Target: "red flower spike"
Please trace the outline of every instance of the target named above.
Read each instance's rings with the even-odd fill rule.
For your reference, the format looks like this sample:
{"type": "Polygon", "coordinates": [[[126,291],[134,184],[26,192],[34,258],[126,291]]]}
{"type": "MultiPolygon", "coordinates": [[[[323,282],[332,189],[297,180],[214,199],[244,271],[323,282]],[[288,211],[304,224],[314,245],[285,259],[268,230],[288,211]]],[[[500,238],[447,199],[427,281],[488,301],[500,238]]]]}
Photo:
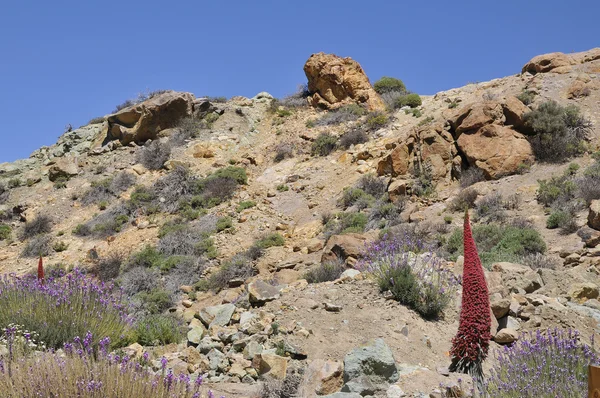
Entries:
{"type": "Polygon", "coordinates": [[[43,285],[44,279],[44,272],[42,256],[40,256],[38,264],[38,281],[40,281],[43,285]]]}
{"type": "Polygon", "coordinates": [[[491,324],[491,314],[488,290],[483,269],[472,234],[468,212],[466,210],[464,222],[464,257],[462,301],[460,316],[459,327],[456,335],[453,339],[451,353],[452,363],[450,367],[451,371],[470,374],[480,382],[483,380],[482,365],[483,360],[487,357],[489,345],[491,324]]]}

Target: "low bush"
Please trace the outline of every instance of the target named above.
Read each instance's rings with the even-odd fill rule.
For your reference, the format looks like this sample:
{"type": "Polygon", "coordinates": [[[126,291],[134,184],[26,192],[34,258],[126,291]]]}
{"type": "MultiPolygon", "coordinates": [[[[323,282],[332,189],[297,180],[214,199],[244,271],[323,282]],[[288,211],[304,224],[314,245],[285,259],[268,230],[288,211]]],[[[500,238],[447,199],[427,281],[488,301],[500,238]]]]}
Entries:
{"type": "Polygon", "coordinates": [[[461,190],[457,196],[451,200],[448,206],[448,210],[453,211],[464,211],[465,208],[473,208],[475,204],[478,194],[476,190],[472,188],[466,188],[461,190]]]}
{"type": "Polygon", "coordinates": [[[560,211],[555,211],[551,213],[547,220],[546,225],[547,229],[554,229],[559,227],[562,225],[566,224],[572,216],[568,213],[564,211],[558,210],[560,211]]]}
{"type": "Polygon", "coordinates": [[[147,145],[146,145],[139,150],[136,155],[136,160],[146,168],[150,170],[158,170],[162,169],[165,163],[169,159],[171,152],[171,145],[167,142],[161,142],[160,140],[156,140],[147,145]]]}
{"type": "Polygon", "coordinates": [[[530,139],[535,156],[538,160],[550,162],[561,162],[569,158],[581,153],[585,150],[585,141],[591,128],[591,123],[582,116],[578,108],[574,106],[570,106],[564,107],[553,101],[549,101],[541,104],[534,110],[525,114],[523,118],[526,125],[536,133],[530,139]]]}
{"type": "Polygon", "coordinates": [[[67,250],[69,245],[63,241],[57,241],[59,242],[55,242],[52,246],[52,249],[56,252],[62,252],[67,250]]]}
{"type": "Polygon", "coordinates": [[[414,180],[411,189],[412,189],[412,193],[420,197],[430,197],[435,195],[435,189],[436,187],[432,173],[430,164],[426,163],[419,167],[415,167],[413,170],[413,174],[414,180]]]}
{"type": "Polygon", "coordinates": [[[278,102],[285,107],[295,108],[302,107],[306,107],[308,104],[307,99],[310,93],[306,84],[301,84],[303,85],[299,85],[295,93],[285,97],[278,102]]]}
{"type": "Polygon", "coordinates": [[[276,162],[280,162],[288,158],[293,158],[294,156],[294,147],[292,144],[288,143],[279,143],[275,148],[275,156],[274,161],[276,162]]]}
{"type": "Polygon", "coordinates": [[[171,371],[167,372],[167,359],[163,357],[160,362],[161,366],[159,372],[152,371],[148,354],[144,354],[139,360],[133,360],[127,356],[109,354],[106,345],[109,341],[103,339],[103,347],[98,351],[89,348],[89,341],[98,338],[94,335],[84,334],[82,338],[66,345],[63,352],[45,351],[30,355],[20,355],[3,362],[0,372],[0,389],[3,393],[3,398],[44,397],[83,397],[166,398],[170,397],[185,398],[212,398],[215,394],[202,386],[202,379],[200,375],[195,381],[188,377],[175,377],[171,371]]]}
{"type": "Polygon", "coordinates": [[[413,309],[426,319],[438,319],[455,294],[454,289],[458,286],[459,282],[452,272],[444,266],[442,260],[433,254],[428,252],[417,254],[426,251],[427,247],[421,241],[411,241],[409,236],[380,240],[365,249],[365,256],[358,266],[364,270],[374,275],[382,292],[390,291],[399,302],[413,309]]]}
{"type": "Polygon", "coordinates": [[[0,280],[0,328],[7,328],[11,324],[17,324],[31,332],[38,332],[40,340],[49,348],[60,348],[78,336],[84,336],[90,331],[94,336],[93,343],[96,347],[101,337],[110,338],[112,348],[128,344],[126,337],[129,331],[129,321],[127,317],[126,308],[120,296],[115,294],[113,286],[109,284],[99,284],[87,277],[79,270],[76,270],[67,277],[58,279],[47,278],[42,285],[35,276],[17,277],[5,277],[0,280]]]}
{"type": "Polygon", "coordinates": [[[278,184],[276,187],[277,191],[280,192],[285,192],[289,191],[289,186],[285,184],[278,184]]]}
{"type": "Polygon", "coordinates": [[[12,230],[10,226],[5,224],[0,224],[0,241],[4,240],[8,240],[10,239],[12,234],[12,230]]]}
{"type": "Polygon", "coordinates": [[[9,198],[10,194],[10,190],[8,189],[4,183],[0,182],[0,204],[3,204],[7,202],[9,198]]]}
{"type": "Polygon", "coordinates": [[[184,335],[184,329],[182,321],[170,315],[153,314],[145,317],[136,322],[134,330],[136,341],[143,346],[154,346],[180,343],[184,335]]]}
{"type": "Polygon", "coordinates": [[[217,232],[220,232],[225,230],[230,229],[234,226],[233,225],[231,217],[225,216],[224,217],[220,217],[217,221],[216,228],[217,232]]]}
{"type": "Polygon", "coordinates": [[[43,256],[47,256],[50,254],[51,244],[52,239],[50,235],[46,234],[37,235],[33,238],[29,240],[21,252],[21,256],[24,257],[33,258],[43,256]]]}
{"type": "Polygon", "coordinates": [[[197,181],[187,168],[182,166],[177,166],[169,173],[159,178],[153,185],[151,189],[153,200],[153,204],[166,212],[173,213],[179,210],[181,201],[188,199],[195,193],[197,181]]]}
{"type": "Polygon", "coordinates": [[[208,124],[202,120],[197,119],[193,117],[185,117],[180,120],[177,126],[174,131],[169,137],[169,144],[174,147],[177,147],[185,144],[186,141],[191,139],[199,135],[202,130],[208,128],[208,124]]]}
{"type": "Polygon", "coordinates": [[[386,113],[380,112],[372,112],[367,116],[366,121],[366,125],[369,130],[376,130],[385,126],[389,123],[390,119],[386,113]]]}
{"type": "Polygon", "coordinates": [[[157,314],[161,313],[165,311],[174,305],[174,301],[171,293],[167,291],[160,287],[156,287],[149,291],[143,291],[137,294],[135,298],[137,298],[141,303],[140,310],[146,313],[153,314],[157,314]]]}
{"type": "Polygon", "coordinates": [[[374,83],[373,87],[378,94],[382,94],[392,92],[397,92],[406,93],[406,87],[403,82],[399,79],[391,77],[384,76],[374,83]]]}
{"type": "Polygon", "coordinates": [[[309,283],[318,283],[330,281],[333,281],[339,278],[346,269],[345,264],[341,261],[330,261],[328,262],[324,262],[315,267],[304,274],[303,278],[309,283]]]}
{"type": "Polygon", "coordinates": [[[507,217],[505,211],[505,204],[504,199],[501,194],[497,193],[490,193],[484,197],[476,204],[475,209],[475,215],[477,220],[485,219],[489,222],[500,222],[504,221],[507,217]]]}
{"type": "Polygon", "coordinates": [[[149,292],[160,284],[160,273],[157,268],[151,268],[144,265],[140,266],[133,266],[130,262],[128,265],[128,270],[123,273],[119,278],[118,283],[124,294],[129,297],[132,297],[141,292],[149,292]]]}
{"type": "Polygon", "coordinates": [[[239,203],[236,209],[237,212],[241,212],[247,209],[248,209],[252,208],[256,206],[256,202],[252,201],[244,201],[239,203]]]}
{"type": "MultiPolygon", "coordinates": [[[[577,196],[581,197],[588,205],[593,200],[600,199],[600,160],[597,160],[583,172],[583,176],[575,180],[577,188],[577,196]]],[[[600,158],[600,156],[596,155],[597,158],[600,158]]]]}
{"type": "Polygon", "coordinates": [[[39,214],[31,220],[26,222],[21,232],[20,237],[21,241],[41,234],[50,233],[52,228],[52,219],[46,215],[39,214]]]}
{"type": "Polygon", "coordinates": [[[538,180],[539,186],[536,197],[538,202],[546,206],[559,206],[567,203],[573,200],[575,197],[577,186],[569,174],[566,173],[560,176],[554,176],[549,180],[538,180]]]}
{"type": "Polygon", "coordinates": [[[377,229],[385,230],[402,222],[401,215],[407,201],[399,199],[395,203],[391,203],[384,200],[379,200],[374,204],[369,212],[368,221],[365,228],[366,230],[377,229]]]}
{"type": "Polygon", "coordinates": [[[534,269],[546,268],[549,269],[557,269],[562,263],[560,259],[539,253],[525,255],[521,259],[521,263],[534,269]]]}
{"type": "Polygon", "coordinates": [[[216,178],[229,179],[234,180],[237,184],[242,185],[247,185],[247,175],[245,169],[241,167],[231,166],[219,169],[210,175],[208,178],[216,178]]]}
{"type": "Polygon", "coordinates": [[[395,102],[395,108],[401,108],[405,106],[407,106],[411,108],[416,108],[422,105],[422,101],[419,95],[415,93],[411,93],[397,98],[395,102]]]}
{"type": "Polygon", "coordinates": [[[461,173],[460,180],[460,188],[466,188],[478,182],[485,180],[485,175],[483,171],[479,168],[473,166],[465,170],[461,173]]]}
{"type": "Polygon", "coordinates": [[[238,254],[224,263],[218,271],[210,276],[207,283],[204,284],[207,288],[218,291],[228,286],[229,281],[233,279],[239,279],[244,280],[256,274],[256,271],[249,258],[242,254],[238,254]]]}
{"type": "Polygon", "coordinates": [[[337,148],[337,143],[338,139],[334,136],[329,133],[321,133],[313,142],[311,146],[311,154],[314,156],[327,156],[337,148]]]}
{"type": "Polygon", "coordinates": [[[593,348],[581,342],[578,331],[567,330],[549,329],[544,332],[540,331],[525,333],[513,344],[497,351],[497,359],[490,372],[490,376],[486,381],[485,391],[492,397],[520,398],[525,390],[530,397],[583,397],[588,395],[588,366],[592,364],[596,365],[600,362],[600,358],[593,348]]]}
{"type": "Polygon", "coordinates": [[[526,105],[530,105],[535,100],[536,94],[535,92],[526,90],[523,90],[520,94],[516,96],[522,103],[526,105]]]}
{"type": "MultiPolygon", "coordinates": [[[[519,227],[512,225],[503,225],[495,223],[474,226],[472,231],[480,256],[483,266],[489,268],[492,263],[504,261],[518,263],[525,256],[530,254],[543,253],[546,251],[546,245],[541,236],[533,227],[519,227]]],[[[451,259],[456,259],[457,255],[462,255],[463,245],[462,229],[455,229],[448,239],[446,243],[445,247],[449,254],[451,259]]]]}
{"type": "Polygon", "coordinates": [[[381,198],[387,191],[387,185],[385,181],[372,174],[367,174],[362,176],[358,182],[357,187],[361,189],[367,193],[375,198],[381,198]]]}
{"type": "Polygon", "coordinates": [[[125,226],[129,222],[130,212],[126,205],[118,204],[103,212],[84,224],[78,226],[74,229],[73,233],[78,236],[92,236],[98,238],[108,237],[120,232],[125,226]]]}
{"type": "Polygon", "coordinates": [[[118,253],[112,253],[107,256],[99,258],[94,264],[90,272],[100,280],[105,282],[110,281],[118,277],[120,273],[121,267],[123,263],[123,256],[118,253]]]}
{"type": "Polygon", "coordinates": [[[11,178],[8,182],[7,187],[8,185],[8,188],[12,189],[20,187],[22,185],[22,181],[17,177],[13,178],[11,178]]]}
{"type": "Polygon", "coordinates": [[[365,143],[369,141],[369,136],[360,128],[353,128],[348,131],[341,136],[339,140],[339,144],[341,148],[348,149],[352,146],[365,143]]]}
{"type": "Polygon", "coordinates": [[[347,187],[342,191],[342,196],[339,201],[339,205],[344,209],[352,206],[356,206],[360,210],[362,210],[369,207],[375,202],[375,198],[371,195],[367,193],[361,188],[347,187]]]}
{"type": "Polygon", "coordinates": [[[314,121],[314,125],[319,126],[326,126],[335,125],[346,122],[354,121],[367,114],[367,110],[363,107],[357,104],[348,104],[334,110],[327,112],[321,117],[314,121]]]}
{"type": "Polygon", "coordinates": [[[325,226],[325,235],[327,238],[333,235],[348,233],[359,233],[364,232],[368,221],[368,217],[367,214],[359,212],[342,212],[337,214],[329,220],[325,226]]]}
{"type": "Polygon", "coordinates": [[[254,243],[254,246],[264,249],[271,248],[269,247],[283,246],[285,243],[285,239],[281,234],[277,233],[271,233],[261,238],[254,243]]]}

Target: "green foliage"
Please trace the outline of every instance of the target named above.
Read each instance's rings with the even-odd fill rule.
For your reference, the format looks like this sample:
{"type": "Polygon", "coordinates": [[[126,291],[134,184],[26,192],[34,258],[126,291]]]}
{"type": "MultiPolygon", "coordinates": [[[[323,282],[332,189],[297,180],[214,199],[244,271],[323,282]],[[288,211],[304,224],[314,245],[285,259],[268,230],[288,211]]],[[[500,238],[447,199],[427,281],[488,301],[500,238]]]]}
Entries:
{"type": "Polygon", "coordinates": [[[197,244],[197,249],[202,253],[209,259],[214,259],[218,256],[218,251],[215,245],[214,246],[214,241],[210,236],[206,235],[205,235],[201,241],[197,244]]]}
{"type": "Polygon", "coordinates": [[[265,249],[272,247],[279,246],[283,246],[285,243],[285,239],[281,234],[277,233],[271,233],[256,241],[254,245],[260,248],[265,249]]]}
{"type": "MultiPolygon", "coordinates": [[[[530,227],[521,227],[491,223],[489,224],[482,224],[474,226],[472,231],[479,253],[483,265],[488,268],[493,263],[502,261],[517,262],[524,256],[529,254],[544,253],[546,250],[546,245],[541,236],[536,230],[530,227]]],[[[450,258],[455,259],[458,255],[462,255],[463,247],[463,242],[462,229],[456,229],[447,240],[445,248],[450,254],[450,258]]]]}
{"type": "Polygon", "coordinates": [[[154,268],[152,267],[160,268],[164,260],[162,254],[153,246],[147,245],[140,251],[132,255],[129,261],[129,267],[132,268],[138,266],[149,268],[154,268]]]}
{"type": "Polygon", "coordinates": [[[537,159],[550,162],[561,162],[566,159],[584,152],[586,148],[585,141],[592,124],[581,115],[579,109],[575,106],[571,105],[564,107],[553,101],[548,101],[539,105],[538,108],[525,114],[523,118],[527,127],[534,131],[536,135],[531,138],[531,144],[537,159]]]}
{"type": "Polygon", "coordinates": [[[389,117],[387,114],[380,112],[372,112],[367,116],[366,123],[369,129],[373,130],[376,129],[383,127],[389,122],[389,117]]]}
{"type": "Polygon", "coordinates": [[[572,217],[572,215],[564,211],[559,210],[551,213],[546,222],[546,227],[550,229],[554,229],[566,224],[572,217]]]}
{"type": "Polygon", "coordinates": [[[344,188],[340,201],[340,205],[345,209],[351,206],[355,205],[361,210],[371,206],[375,202],[375,198],[371,195],[367,194],[363,189],[359,188],[352,187],[344,188]]]}
{"type": "Polygon", "coordinates": [[[138,293],[137,297],[142,303],[142,307],[151,314],[158,314],[163,312],[169,308],[173,305],[173,300],[170,294],[166,291],[160,288],[156,288],[148,292],[142,292],[138,293]]]}
{"type": "Polygon", "coordinates": [[[353,233],[359,233],[364,232],[368,221],[368,218],[367,214],[360,212],[339,212],[325,224],[325,234],[327,237],[338,234],[353,233]]]}
{"type": "Polygon", "coordinates": [[[292,112],[289,110],[284,108],[282,109],[277,109],[276,112],[277,116],[282,117],[286,117],[292,115],[292,112]]]}
{"type": "Polygon", "coordinates": [[[448,206],[448,210],[453,211],[463,211],[467,208],[473,208],[475,204],[478,194],[476,190],[472,188],[466,188],[461,190],[458,195],[454,198],[452,200],[448,206]]]}
{"type": "Polygon", "coordinates": [[[522,103],[526,105],[530,105],[535,99],[536,93],[532,91],[524,90],[520,93],[520,94],[516,96],[522,103]]]}
{"type": "Polygon", "coordinates": [[[13,178],[11,178],[8,182],[7,186],[12,189],[20,187],[22,185],[22,181],[17,177],[13,178]]]}
{"type": "Polygon", "coordinates": [[[412,192],[416,195],[420,197],[430,197],[436,194],[435,190],[436,186],[434,180],[431,170],[431,166],[428,164],[423,164],[422,167],[415,167],[413,171],[414,180],[412,186],[412,192]]]}
{"type": "Polygon", "coordinates": [[[228,286],[229,281],[233,279],[240,279],[244,280],[254,275],[256,272],[249,258],[244,255],[239,254],[226,261],[216,273],[212,274],[207,282],[200,282],[195,285],[197,290],[206,290],[210,289],[218,291],[228,286]]]}
{"type": "Polygon", "coordinates": [[[226,216],[222,217],[220,217],[217,221],[216,226],[217,232],[220,232],[233,227],[232,220],[230,217],[226,216]]]}
{"type": "Polygon", "coordinates": [[[331,261],[329,262],[324,262],[320,264],[316,267],[310,270],[304,274],[303,278],[309,283],[319,283],[323,282],[332,281],[338,279],[345,270],[346,268],[342,261],[331,261]]]}
{"type": "Polygon", "coordinates": [[[313,142],[311,146],[311,156],[327,156],[337,148],[337,143],[338,139],[330,133],[321,133],[313,142]]]}
{"type": "Polygon", "coordinates": [[[55,242],[52,247],[55,252],[62,252],[67,250],[69,245],[63,241],[57,241],[59,242],[55,242]]]}
{"type": "Polygon", "coordinates": [[[434,118],[432,116],[428,116],[428,117],[420,121],[417,126],[420,127],[428,124],[432,122],[433,122],[434,118]]]}
{"type": "Polygon", "coordinates": [[[444,218],[444,222],[447,224],[451,224],[453,221],[453,217],[449,215],[445,215],[444,218]]]}
{"type": "Polygon", "coordinates": [[[67,187],[66,182],[69,180],[65,177],[60,177],[56,179],[53,186],[56,189],[64,189],[67,187]]]}
{"type": "Polygon", "coordinates": [[[0,241],[5,240],[9,240],[11,236],[12,232],[12,230],[10,226],[5,224],[0,224],[0,241]]]}
{"type": "Polygon", "coordinates": [[[208,178],[224,178],[231,179],[235,181],[240,185],[247,185],[247,175],[245,169],[241,167],[231,166],[219,169],[210,175],[208,178]]]}
{"type": "Polygon", "coordinates": [[[373,87],[377,93],[382,94],[396,91],[397,92],[406,92],[406,88],[403,82],[399,79],[391,77],[384,76],[375,83],[373,87]]]}
{"type": "Polygon", "coordinates": [[[570,201],[575,197],[577,186],[568,172],[560,176],[554,176],[549,180],[538,180],[539,186],[536,197],[538,202],[546,206],[551,206],[556,203],[559,202],[565,203],[570,201]]]}
{"type": "Polygon", "coordinates": [[[242,201],[244,202],[240,202],[236,209],[237,212],[241,212],[247,209],[252,208],[256,206],[256,202],[252,201],[242,201]]]}
{"type": "Polygon", "coordinates": [[[134,331],[136,341],[143,346],[154,346],[180,343],[184,335],[184,330],[181,321],[171,315],[153,314],[143,318],[136,323],[134,331]]]}
{"type": "Polygon", "coordinates": [[[397,98],[395,103],[395,107],[397,108],[401,108],[405,106],[409,106],[410,108],[414,108],[418,107],[422,105],[422,101],[419,95],[415,93],[411,93],[397,98]]]}
{"type": "Polygon", "coordinates": [[[289,186],[285,184],[280,184],[276,186],[277,191],[282,192],[290,191],[289,190],[289,186]]]}

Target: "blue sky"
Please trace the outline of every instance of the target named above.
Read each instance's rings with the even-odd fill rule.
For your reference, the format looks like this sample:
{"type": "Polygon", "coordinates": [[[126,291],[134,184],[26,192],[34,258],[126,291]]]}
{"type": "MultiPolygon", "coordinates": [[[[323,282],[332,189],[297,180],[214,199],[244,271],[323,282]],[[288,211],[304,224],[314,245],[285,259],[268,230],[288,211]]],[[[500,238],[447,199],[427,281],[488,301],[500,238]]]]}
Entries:
{"type": "Polygon", "coordinates": [[[423,94],[429,94],[470,83],[518,73],[523,64],[535,55],[556,51],[569,52],[586,50],[600,45],[599,2],[595,1],[395,1],[315,0],[293,1],[188,1],[120,0],[35,1],[21,0],[4,3],[0,15],[0,136],[0,163],[26,157],[40,146],[53,144],[69,123],[76,127],[85,124],[91,118],[110,113],[116,105],[144,90],[171,89],[191,92],[196,95],[226,96],[241,95],[250,97],[261,91],[267,91],[277,97],[292,93],[299,84],[306,81],[302,67],[312,53],[322,51],[352,57],[362,65],[372,82],[385,75],[401,78],[410,90],[423,94]]]}

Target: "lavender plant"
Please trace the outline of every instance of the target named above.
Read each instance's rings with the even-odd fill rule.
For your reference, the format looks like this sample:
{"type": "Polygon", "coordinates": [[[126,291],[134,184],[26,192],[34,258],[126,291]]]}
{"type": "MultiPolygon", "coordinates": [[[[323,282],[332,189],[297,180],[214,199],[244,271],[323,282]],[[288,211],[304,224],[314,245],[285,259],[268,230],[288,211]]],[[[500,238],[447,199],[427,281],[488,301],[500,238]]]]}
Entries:
{"type": "Polygon", "coordinates": [[[460,283],[458,278],[448,269],[444,267],[443,261],[433,253],[428,250],[428,246],[422,241],[412,239],[409,235],[383,239],[367,247],[363,259],[358,266],[373,275],[378,282],[381,291],[390,291],[398,301],[414,309],[424,317],[434,319],[439,317],[452,298],[456,286],[460,283]]]}
{"type": "Polygon", "coordinates": [[[518,342],[510,346],[505,346],[497,355],[497,362],[491,370],[491,374],[486,383],[487,394],[491,397],[513,398],[530,397],[554,397],[559,398],[582,397],[587,396],[587,379],[588,365],[600,363],[600,357],[593,347],[593,337],[591,346],[581,343],[579,333],[572,330],[561,330],[556,329],[543,332],[539,330],[534,333],[525,333],[518,342]]]}
{"type": "Polygon", "coordinates": [[[100,338],[109,337],[115,347],[127,344],[132,322],[128,316],[120,294],[116,294],[113,285],[95,282],[80,271],[76,270],[61,279],[47,278],[42,282],[34,275],[19,277],[12,275],[5,275],[0,280],[0,328],[5,329],[11,324],[17,324],[31,332],[37,332],[40,340],[50,348],[60,348],[65,343],[90,331],[97,337],[93,344],[98,344],[100,338]]]}
{"type": "Polygon", "coordinates": [[[157,373],[153,373],[149,367],[150,361],[147,352],[136,362],[129,357],[107,352],[111,340],[105,337],[99,341],[98,350],[93,350],[93,342],[97,339],[90,333],[86,333],[83,338],[76,337],[72,343],[65,344],[63,355],[48,350],[37,354],[0,358],[0,388],[3,398],[44,397],[79,398],[194,398],[214,398],[214,394],[209,390],[204,390],[202,376],[198,375],[194,380],[187,374],[174,375],[167,367],[168,361],[163,356],[157,373]]]}

